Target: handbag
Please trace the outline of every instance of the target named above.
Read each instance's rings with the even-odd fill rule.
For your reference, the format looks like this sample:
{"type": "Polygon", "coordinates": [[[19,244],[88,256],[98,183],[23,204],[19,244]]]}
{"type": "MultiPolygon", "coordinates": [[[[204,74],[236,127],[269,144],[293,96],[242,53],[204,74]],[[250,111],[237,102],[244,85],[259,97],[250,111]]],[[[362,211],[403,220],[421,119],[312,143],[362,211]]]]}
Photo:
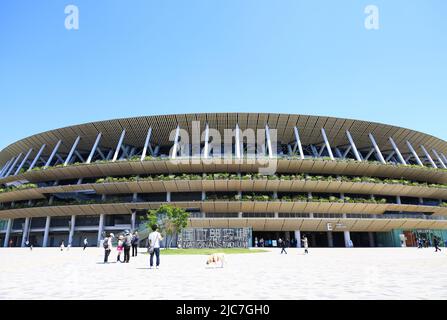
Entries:
{"type": "Polygon", "coordinates": [[[152,254],[150,255],[154,254],[155,250],[155,244],[158,239],[158,234],[157,237],[155,240],[153,246],[151,243],[149,249],[149,254],[152,254]]]}

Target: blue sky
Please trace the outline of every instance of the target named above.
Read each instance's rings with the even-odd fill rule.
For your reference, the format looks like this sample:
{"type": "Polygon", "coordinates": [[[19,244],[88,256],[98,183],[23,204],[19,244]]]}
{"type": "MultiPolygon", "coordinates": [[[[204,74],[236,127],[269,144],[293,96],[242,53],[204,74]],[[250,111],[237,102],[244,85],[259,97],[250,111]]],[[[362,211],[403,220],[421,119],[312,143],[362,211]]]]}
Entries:
{"type": "Polygon", "coordinates": [[[443,0],[412,1],[310,0],[77,0],[2,0],[0,4],[0,106],[2,121],[0,140],[0,148],[32,134],[68,125],[122,117],[157,114],[208,112],[273,112],[327,115],[382,122],[416,129],[446,139],[447,63],[447,2],[443,0]],[[64,28],[65,15],[64,10],[67,4],[77,5],[80,11],[80,30],[70,32],[64,28]],[[371,3],[380,9],[380,30],[369,31],[364,28],[365,7],[371,3]]]}

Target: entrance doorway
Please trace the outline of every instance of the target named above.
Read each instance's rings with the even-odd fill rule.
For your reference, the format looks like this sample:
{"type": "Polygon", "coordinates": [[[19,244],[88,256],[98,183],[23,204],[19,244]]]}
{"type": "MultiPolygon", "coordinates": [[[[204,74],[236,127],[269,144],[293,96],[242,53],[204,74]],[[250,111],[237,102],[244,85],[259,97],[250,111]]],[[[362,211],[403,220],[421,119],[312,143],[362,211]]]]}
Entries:
{"type": "Polygon", "coordinates": [[[296,247],[296,241],[295,237],[294,232],[288,232],[290,231],[282,232],[278,232],[272,231],[274,232],[253,232],[252,234],[253,246],[255,247],[257,242],[259,247],[263,246],[266,247],[279,247],[278,240],[281,239],[287,241],[289,247],[296,247]],[[263,240],[263,245],[261,244],[261,240],[263,240]]]}

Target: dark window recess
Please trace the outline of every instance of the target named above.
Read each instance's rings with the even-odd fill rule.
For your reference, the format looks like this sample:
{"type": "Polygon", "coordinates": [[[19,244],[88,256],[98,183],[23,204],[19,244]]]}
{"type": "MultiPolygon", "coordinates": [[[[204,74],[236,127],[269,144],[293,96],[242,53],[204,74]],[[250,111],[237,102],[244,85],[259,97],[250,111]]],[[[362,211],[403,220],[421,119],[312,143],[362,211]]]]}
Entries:
{"type": "Polygon", "coordinates": [[[201,201],[202,199],[202,193],[200,192],[184,192],[180,193],[171,193],[171,201],[173,202],[175,202],[180,201],[178,202],[187,201],[201,201]]]}
{"type": "Polygon", "coordinates": [[[37,218],[32,218],[31,223],[31,229],[38,229],[45,228],[46,224],[46,217],[41,217],[37,218]]]}
{"type": "Polygon", "coordinates": [[[243,217],[246,218],[274,218],[274,213],[243,213],[243,217]]]}
{"type": "Polygon", "coordinates": [[[63,202],[65,201],[69,203],[72,202],[81,201],[101,201],[102,197],[102,196],[97,194],[93,192],[76,192],[74,193],[64,193],[54,194],[54,201],[59,202],[63,202]]]}
{"type": "Polygon", "coordinates": [[[24,222],[25,224],[25,220],[24,218],[20,218],[18,219],[14,219],[13,221],[13,225],[12,229],[15,230],[22,230],[23,228],[24,222]]]}
{"type": "Polygon", "coordinates": [[[71,217],[52,217],[51,220],[50,226],[53,227],[69,227],[69,225],[71,222],[71,217]]]}
{"type": "Polygon", "coordinates": [[[108,226],[124,225],[128,225],[131,224],[131,215],[107,215],[105,221],[105,225],[108,226]]]}
{"type": "Polygon", "coordinates": [[[279,213],[278,216],[280,218],[308,218],[311,216],[307,213],[279,213]]]}
{"type": "Polygon", "coordinates": [[[423,205],[430,206],[439,206],[440,202],[440,200],[436,199],[423,199],[423,205]]]}
{"type": "Polygon", "coordinates": [[[166,202],[167,198],[167,194],[165,193],[140,193],[142,194],[138,194],[137,201],[138,202],[166,202]]]}
{"type": "Polygon", "coordinates": [[[76,219],[76,226],[79,227],[84,227],[93,226],[97,227],[99,224],[99,220],[100,220],[99,216],[77,216],[76,219]]]}
{"type": "Polygon", "coordinates": [[[415,205],[419,205],[419,200],[418,198],[410,197],[401,197],[401,203],[404,204],[415,205]]]}
{"type": "Polygon", "coordinates": [[[206,213],[206,218],[238,218],[238,213],[206,213]]]}

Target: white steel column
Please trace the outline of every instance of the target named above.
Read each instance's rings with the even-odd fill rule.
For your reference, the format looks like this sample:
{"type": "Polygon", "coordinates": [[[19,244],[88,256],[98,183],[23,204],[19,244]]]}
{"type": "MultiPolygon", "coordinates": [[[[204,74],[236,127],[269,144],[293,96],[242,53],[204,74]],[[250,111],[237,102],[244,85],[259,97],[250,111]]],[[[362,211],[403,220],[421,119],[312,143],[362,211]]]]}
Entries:
{"type": "Polygon", "coordinates": [[[420,146],[425,155],[430,163],[434,168],[437,168],[437,166],[430,155],[427,151],[423,145],[420,146]]]}
{"type": "Polygon", "coordinates": [[[418,155],[413,147],[409,141],[406,142],[409,149],[413,155],[417,162],[420,166],[424,166],[418,155]]]}
{"type": "Polygon", "coordinates": [[[50,229],[51,221],[51,216],[47,216],[46,221],[44,235],[42,247],[46,248],[48,244],[49,233],[50,229]]]}
{"type": "Polygon", "coordinates": [[[209,155],[209,125],[210,124],[206,123],[205,134],[205,141],[204,152],[204,156],[203,154],[204,159],[208,159],[209,155]]]}
{"type": "Polygon", "coordinates": [[[321,131],[326,147],[327,150],[329,154],[329,157],[332,159],[330,160],[335,160],[333,154],[333,152],[332,152],[330,144],[328,139],[324,128],[322,128],[321,131]]]}
{"type": "Polygon", "coordinates": [[[175,140],[174,139],[174,144],[171,157],[172,159],[176,159],[179,145],[180,131],[180,126],[178,125],[176,129],[175,140]]]}
{"type": "Polygon", "coordinates": [[[17,163],[23,154],[24,153],[20,153],[15,160],[12,165],[7,172],[5,176],[6,177],[8,177],[11,173],[15,167],[17,163]]]}
{"type": "Polygon", "coordinates": [[[241,150],[240,145],[241,147],[240,140],[240,129],[238,125],[239,124],[236,124],[235,141],[235,154],[237,159],[240,159],[241,157],[241,150]]]}
{"type": "Polygon", "coordinates": [[[328,245],[330,248],[334,247],[333,238],[333,233],[330,231],[327,232],[328,240],[328,245]]]}
{"type": "Polygon", "coordinates": [[[21,163],[17,169],[14,174],[14,176],[18,175],[23,166],[24,166],[30,155],[33,150],[32,147],[27,153],[21,163]]]}
{"type": "Polygon", "coordinates": [[[265,128],[267,142],[268,154],[269,158],[271,159],[273,158],[273,154],[271,138],[270,134],[269,127],[267,124],[265,128]]]}
{"type": "Polygon", "coordinates": [[[381,152],[379,147],[376,142],[372,134],[370,133],[369,132],[369,137],[373,145],[377,155],[381,163],[386,164],[386,162],[381,152]]]}
{"type": "Polygon", "coordinates": [[[148,130],[148,131],[144,146],[141,158],[141,162],[142,160],[143,162],[147,155],[147,151],[149,144],[150,146],[150,141],[152,133],[152,128],[151,126],[148,130]]]}
{"type": "Polygon", "coordinates": [[[297,248],[301,248],[302,247],[301,242],[301,234],[300,230],[297,230],[293,233],[295,233],[295,238],[297,242],[297,248]]]}
{"type": "Polygon", "coordinates": [[[390,136],[389,139],[390,142],[393,147],[393,148],[399,159],[402,164],[407,165],[407,164],[400,151],[394,141],[390,136]]]}
{"type": "Polygon", "coordinates": [[[104,226],[105,214],[101,214],[100,217],[100,219],[98,227],[98,233],[97,242],[98,248],[101,244],[102,234],[104,230],[104,226]]]}
{"type": "Polygon", "coordinates": [[[74,153],[75,150],[80,140],[80,136],[78,136],[75,141],[64,163],[64,166],[67,166],[70,162],[74,153]]]}
{"type": "Polygon", "coordinates": [[[438,153],[435,149],[432,149],[433,154],[435,155],[442,167],[442,168],[447,169],[447,167],[445,163],[444,163],[442,159],[438,153]]]}
{"type": "Polygon", "coordinates": [[[77,216],[73,215],[72,214],[70,224],[70,228],[68,244],[71,245],[72,245],[74,234],[75,229],[76,217],[77,216]]]}
{"type": "Polygon", "coordinates": [[[444,161],[444,165],[445,163],[447,166],[447,157],[442,153],[440,154],[444,161]]]}
{"type": "Polygon", "coordinates": [[[113,156],[112,162],[116,162],[117,159],[123,143],[126,132],[124,129],[121,135],[115,151],[114,158],[113,156]]]}
{"type": "Polygon", "coordinates": [[[131,227],[132,231],[135,231],[136,229],[136,213],[135,209],[132,213],[131,218],[131,227]]]}
{"type": "Polygon", "coordinates": [[[25,222],[22,234],[22,238],[21,247],[25,247],[25,246],[27,240],[27,236],[29,227],[30,219],[28,216],[25,220],[25,222]]]}
{"type": "Polygon", "coordinates": [[[299,152],[302,160],[303,158],[304,160],[304,154],[301,141],[300,139],[299,132],[298,128],[295,126],[294,128],[294,132],[296,141],[296,145],[294,149],[293,148],[293,152],[296,152],[296,147],[298,147],[299,152]]]}
{"type": "Polygon", "coordinates": [[[86,163],[89,164],[90,164],[93,159],[95,153],[97,149],[102,136],[102,133],[99,133],[94,144],[90,153],[87,159],[86,163]]]}
{"type": "Polygon", "coordinates": [[[11,163],[13,159],[12,159],[8,161],[7,161],[5,165],[2,169],[0,173],[0,177],[3,177],[4,173],[8,170],[9,166],[11,163]]]}
{"type": "Polygon", "coordinates": [[[348,231],[344,231],[345,246],[348,248],[350,247],[350,240],[351,242],[350,232],[348,231]]]}
{"type": "Polygon", "coordinates": [[[58,150],[59,149],[62,142],[62,140],[59,140],[52,152],[44,167],[45,169],[49,167],[52,161],[58,150]]]}
{"type": "Polygon", "coordinates": [[[41,156],[42,153],[46,146],[46,144],[43,144],[39,151],[38,152],[35,158],[28,169],[28,171],[31,171],[35,166],[37,162],[41,156]]]}
{"type": "Polygon", "coordinates": [[[352,149],[357,161],[362,161],[362,158],[360,157],[360,153],[359,153],[355,143],[349,131],[346,131],[347,136],[352,148],[352,149]]]}
{"type": "Polygon", "coordinates": [[[9,241],[12,227],[13,221],[13,219],[8,219],[7,229],[6,230],[4,242],[4,246],[6,249],[9,245],[9,241]]]}

